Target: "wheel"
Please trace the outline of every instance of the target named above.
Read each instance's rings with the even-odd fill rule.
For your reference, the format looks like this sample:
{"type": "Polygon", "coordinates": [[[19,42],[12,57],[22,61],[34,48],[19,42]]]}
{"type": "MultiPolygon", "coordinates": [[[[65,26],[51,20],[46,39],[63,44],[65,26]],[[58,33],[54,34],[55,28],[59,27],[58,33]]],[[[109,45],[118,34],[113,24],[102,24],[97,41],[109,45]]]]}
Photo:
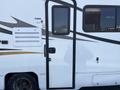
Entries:
{"type": "Polygon", "coordinates": [[[10,78],[7,82],[6,89],[7,90],[37,90],[37,83],[34,77],[28,74],[16,74],[11,77],[10,78]]]}

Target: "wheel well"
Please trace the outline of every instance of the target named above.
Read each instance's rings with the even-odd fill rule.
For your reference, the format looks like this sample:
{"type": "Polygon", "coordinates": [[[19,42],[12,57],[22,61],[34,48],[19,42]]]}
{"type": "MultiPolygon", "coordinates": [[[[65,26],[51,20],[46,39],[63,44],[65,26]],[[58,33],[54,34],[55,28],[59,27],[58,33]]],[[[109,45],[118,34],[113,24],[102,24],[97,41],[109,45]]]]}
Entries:
{"type": "Polygon", "coordinates": [[[4,83],[5,82],[4,86],[5,84],[5,90],[6,90],[6,86],[7,82],[13,75],[18,74],[28,74],[34,77],[37,83],[37,86],[38,90],[39,90],[39,85],[38,78],[37,74],[36,74],[32,72],[26,72],[22,73],[10,73],[6,74],[4,81],[5,79],[4,83]]]}

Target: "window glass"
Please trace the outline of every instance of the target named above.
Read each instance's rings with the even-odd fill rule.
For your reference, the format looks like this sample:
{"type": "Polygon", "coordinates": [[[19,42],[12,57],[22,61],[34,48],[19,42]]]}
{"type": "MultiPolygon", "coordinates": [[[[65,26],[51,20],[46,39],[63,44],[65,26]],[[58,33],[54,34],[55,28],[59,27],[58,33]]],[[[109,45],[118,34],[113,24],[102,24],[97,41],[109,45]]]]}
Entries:
{"type": "Polygon", "coordinates": [[[120,31],[120,8],[117,8],[117,16],[116,14],[117,18],[116,21],[117,19],[117,23],[116,27],[117,31],[120,31]]]}
{"type": "Polygon", "coordinates": [[[106,7],[100,8],[97,7],[93,8],[89,7],[91,8],[87,7],[89,8],[85,8],[84,15],[84,31],[89,32],[110,32],[115,30],[115,8],[109,7],[111,8],[106,7]]]}
{"type": "Polygon", "coordinates": [[[100,23],[101,31],[115,31],[115,8],[102,8],[101,11],[101,22],[100,23]]]}
{"type": "Polygon", "coordinates": [[[53,6],[53,24],[52,22],[53,29],[52,27],[53,34],[62,35],[60,34],[64,35],[69,34],[70,28],[70,11],[69,7],[61,6],[53,6]]]}

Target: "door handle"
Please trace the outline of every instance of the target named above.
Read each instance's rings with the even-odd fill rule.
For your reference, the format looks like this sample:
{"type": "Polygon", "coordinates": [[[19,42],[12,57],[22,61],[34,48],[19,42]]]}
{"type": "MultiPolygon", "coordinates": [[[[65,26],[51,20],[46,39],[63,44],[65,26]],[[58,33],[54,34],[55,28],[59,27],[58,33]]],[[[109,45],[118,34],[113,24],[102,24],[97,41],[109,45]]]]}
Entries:
{"type": "Polygon", "coordinates": [[[48,53],[49,52],[51,54],[52,54],[56,53],[56,49],[53,47],[49,47],[48,53]]]}
{"type": "Polygon", "coordinates": [[[44,57],[46,57],[47,52],[51,54],[52,54],[56,53],[56,49],[53,47],[48,48],[48,50],[46,50],[46,45],[44,45],[44,57]]]}

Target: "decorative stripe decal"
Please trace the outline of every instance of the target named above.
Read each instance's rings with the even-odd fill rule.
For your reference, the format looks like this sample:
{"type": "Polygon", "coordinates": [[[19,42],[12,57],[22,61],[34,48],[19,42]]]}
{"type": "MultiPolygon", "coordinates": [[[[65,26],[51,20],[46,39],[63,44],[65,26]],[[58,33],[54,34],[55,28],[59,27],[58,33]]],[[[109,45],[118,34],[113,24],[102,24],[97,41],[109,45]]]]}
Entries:
{"type": "MultiPolygon", "coordinates": [[[[91,35],[78,32],[76,32],[76,34],[82,36],[96,40],[97,40],[109,43],[116,44],[120,45],[120,41],[118,41],[110,39],[99,37],[91,35]]],[[[73,38],[69,36],[65,36],[61,35],[57,36],[59,35],[54,35],[50,32],[49,31],[49,36],[52,37],[56,38],[65,39],[72,40],[73,38]]],[[[76,40],[84,41],[91,42],[95,42],[95,41],[83,39],[76,38],[76,40]]],[[[69,31],[72,32],[73,34],[73,31],[69,31]]],[[[49,40],[54,40],[52,39],[51,39],[49,40]]],[[[44,36],[44,33],[43,34],[44,36]]],[[[45,38],[44,37],[44,39],[45,39],[45,38]]]]}
{"type": "Polygon", "coordinates": [[[0,51],[4,51],[13,50],[21,50],[19,49],[10,49],[4,48],[0,48],[0,51]]]}
{"type": "MultiPolygon", "coordinates": [[[[62,39],[73,40],[73,37],[60,35],[59,36],[57,35],[48,35],[51,37],[62,39]]],[[[80,41],[84,41],[93,42],[95,41],[83,39],[76,38],[76,40],[80,41]]]]}
{"type": "Polygon", "coordinates": [[[0,52],[0,56],[3,55],[12,55],[25,54],[45,54],[42,52],[0,52]]]}
{"type": "Polygon", "coordinates": [[[12,35],[12,31],[10,31],[6,29],[4,29],[0,27],[0,33],[3,33],[12,35]]]}
{"type": "Polygon", "coordinates": [[[16,19],[16,23],[12,23],[0,21],[0,24],[11,28],[20,27],[31,27],[36,28],[36,26],[30,24],[18,19],[14,17],[12,17],[15,21],[16,19]]]}
{"type": "MultiPolygon", "coordinates": [[[[74,40],[73,39],[73,37],[62,35],[53,35],[52,32],[49,32],[49,37],[57,38],[62,39],[74,40]]],[[[76,38],[76,40],[83,41],[93,42],[95,41],[83,39],[76,38]]],[[[43,28],[42,33],[42,35],[46,36],[45,35],[45,30],[43,28]]],[[[48,39],[51,40],[55,40],[53,39],[48,39]]],[[[43,38],[41,39],[45,39],[47,38],[43,38]]]]}
{"type": "MultiPolygon", "coordinates": [[[[99,37],[95,36],[82,33],[76,32],[77,35],[79,35],[89,38],[101,41],[110,43],[115,44],[116,44],[120,45],[120,41],[118,41],[110,39],[99,37]]],[[[73,32],[72,30],[71,32],[73,32]]]]}

